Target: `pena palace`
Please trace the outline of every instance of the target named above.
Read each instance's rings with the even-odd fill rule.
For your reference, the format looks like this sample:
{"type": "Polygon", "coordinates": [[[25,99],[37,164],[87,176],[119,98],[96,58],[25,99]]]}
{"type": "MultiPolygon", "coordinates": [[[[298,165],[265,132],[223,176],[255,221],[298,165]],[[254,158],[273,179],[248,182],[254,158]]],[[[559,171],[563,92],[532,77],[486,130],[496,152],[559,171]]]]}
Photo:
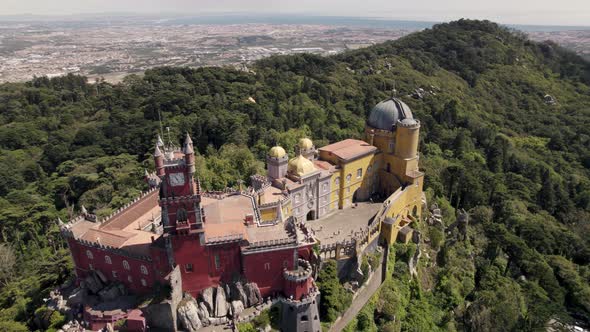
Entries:
{"type": "Polygon", "coordinates": [[[396,240],[412,221],[420,218],[423,201],[423,174],[418,167],[419,122],[405,103],[393,97],[379,103],[373,108],[367,121],[363,140],[347,139],[317,148],[309,138],[302,138],[295,148],[296,156],[289,156],[281,146],[271,147],[266,158],[267,174],[253,176],[248,187],[217,192],[204,191],[200,186],[199,175],[195,171],[195,154],[191,137],[187,134],[180,148],[171,143],[166,144],[158,137],[153,154],[155,171],[144,175],[151,189],[103,220],[82,207],[81,215],[60,226],[73,258],[77,278],[80,282],[93,271],[98,271],[107,280],[124,284],[134,294],[147,294],[157,285],[169,285],[174,270],[180,277],[182,291],[196,298],[204,289],[221,285],[239,279],[256,284],[262,297],[282,296],[297,300],[317,293],[313,275],[305,272],[320,259],[315,251],[321,245],[306,223],[352,207],[356,202],[365,201],[378,196],[384,199],[378,230],[379,241],[390,244],[396,240]]]}

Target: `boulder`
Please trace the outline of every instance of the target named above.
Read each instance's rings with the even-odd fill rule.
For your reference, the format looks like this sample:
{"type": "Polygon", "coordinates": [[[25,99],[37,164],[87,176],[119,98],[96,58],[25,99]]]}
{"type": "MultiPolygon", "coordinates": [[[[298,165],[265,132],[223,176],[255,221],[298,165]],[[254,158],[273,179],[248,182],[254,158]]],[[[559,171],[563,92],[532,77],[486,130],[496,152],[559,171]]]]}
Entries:
{"type": "Polygon", "coordinates": [[[215,314],[212,316],[219,317],[223,317],[227,316],[228,312],[227,299],[225,293],[224,288],[220,286],[219,285],[216,289],[215,302],[215,314]]]}
{"type": "Polygon", "coordinates": [[[248,298],[246,295],[246,293],[242,284],[240,281],[238,281],[231,285],[231,300],[234,301],[241,301],[245,306],[248,305],[248,298]]]}
{"type": "Polygon", "coordinates": [[[209,321],[210,315],[206,305],[202,302],[201,301],[198,305],[198,315],[201,322],[203,326],[207,326],[211,323],[209,321]]]}
{"type": "Polygon", "coordinates": [[[211,318],[210,321],[211,325],[220,325],[227,324],[229,321],[227,317],[217,317],[215,318],[211,318]]]}
{"type": "Polygon", "coordinates": [[[170,301],[166,301],[156,304],[152,304],[146,307],[141,309],[146,320],[147,325],[154,329],[158,328],[167,331],[177,331],[176,320],[176,312],[173,305],[170,301]]]}
{"type": "Polygon", "coordinates": [[[231,302],[231,312],[233,317],[235,317],[241,313],[244,309],[244,305],[243,305],[242,301],[238,300],[231,302]]]}
{"type": "Polygon", "coordinates": [[[194,332],[202,327],[198,312],[197,304],[193,299],[189,299],[189,300],[181,302],[177,310],[178,319],[182,328],[189,332],[194,332]]]}
{"type": "Polygon", "coordinates": [[[214,310],[214,289],[213,287],[209,287],[202,291],[201,296],[201,300],[207,308],[207,311],[211,314],[213,314],[214,310]]]}
{"type": "Polygon", "coordinates": [[[86,302],[86,297],[88,293],[87,289],[83,288],[76,288],[71,294],[68,298],[67,301],[67,305],[71,307],[75,305],[77,305],[82,304],[86,302]]]}
{"type": "Polygon", "coordinates": [[[101,290],[98,294],[101,301],[103,302],[107,302],[112,301],[116,299],[120,296],[125,295],[121,292],[120,288],[115,285],[109,285],[101,290]]]}
{"type": "Polygon", "coordinates": [[[251,283],[245,283],[244,290],[245,291],[247,298],[247,305],[248,307],[256,305],[262,302],[262,298],[260,292],[260,291],[256,283],[249,282],[251,283]]]}
{"type": "Polygon", "coordinates": [[[94,273],[90,273],[83,281],[83,286],[88,289],[91,293],[96,294],[101,290],[104,286],[102,282],[98,276],[94,273]]]}

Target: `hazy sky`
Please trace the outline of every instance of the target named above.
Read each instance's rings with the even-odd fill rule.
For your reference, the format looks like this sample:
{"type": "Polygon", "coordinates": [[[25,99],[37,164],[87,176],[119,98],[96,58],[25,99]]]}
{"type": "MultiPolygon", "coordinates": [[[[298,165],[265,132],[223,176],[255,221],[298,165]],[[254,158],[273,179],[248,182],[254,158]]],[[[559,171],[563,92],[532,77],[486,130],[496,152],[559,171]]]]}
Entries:
{"type": "Polygon", "coordinates": [[[462,17],[488,19],[503,23],[528,24],[583,25],[590,25],[590,0],[405,0],[306,0],[275,1],[267,0],[0,0],[0,15],[25,14],[65,14],[119,12],[152,13],[175,13],[192,14],[221,12],[270,13],[297,13],[319,15],[350,16],[372,16],[396,19],[445,21],[462,17]]]}

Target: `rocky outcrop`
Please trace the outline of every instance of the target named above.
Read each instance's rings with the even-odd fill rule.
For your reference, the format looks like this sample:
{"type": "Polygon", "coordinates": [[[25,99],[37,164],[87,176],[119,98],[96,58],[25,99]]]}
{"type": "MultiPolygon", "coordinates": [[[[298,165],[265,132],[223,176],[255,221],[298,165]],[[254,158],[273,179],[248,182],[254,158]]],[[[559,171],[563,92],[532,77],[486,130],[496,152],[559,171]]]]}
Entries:
{"type": "Polygon", "coordinates": [[[206,306],[209,313],[212,313],[214,309],[214,289],[213,287],[209,287],[202,291],[200,295],[201,302],[206,306]]]}
{"type": "Polygon", "coordinates": [[[67,305],[71,307],[75,305],[86,303],[86,298],[88,294],[88,291],[84,288],[76,288],[71,294],[68,298],[67,301],[67,305]]]}
{"type": "Polygon", "coordinates": [[[199,306],[198,311],[198,315],[201,322],[203,326],[207,326],[210,325],[210,315],[206,305],[202,302],[201,302],[197,305],[199,306]]]}
{"type": "Polygon", "coordinates": [[[104,285],[99,276],[95,273],[91,273],[82,281],[81,286],[84,288],[88,289],[91,293],[96,294],[104,287],[104,285]]]}
{"type": "Polygon", "coordinates": [[[242,284],[239,280],[231,285],[231,300],[234,301],[240,301],[245,305],[247,305],[248,301],[248,299],[246,295],[246,293],[242,284]]]}
{"type": "Polygon", "coordinates": [[[191,298],[187,300],[180,303],[177,310],[177,314],[181,327],[185,330],[189,332],[194,332],[203,326],[200,320],[196,301],[191,298]]]}
{"type": "Polygon", "coordinates": [[[236,316],[243,312],[244,308],[244,304],[239,300],[235,300],[237,301],[232,301],[231,304],[230,309],[231,307],[231,315],[235,317],[236,316]]]}
{"type": "Polygon", "coordinates": [[[227,298],[226,297],[225,292],[223,287],[219,286],[216,288],[215,297],[215,311],[214,316],[217,317],[223,317],[227,316],[228,312],[227,298]]]}
{"type": "Polygon", "coordinates": [[[244,289],[247,299],[247,305],[248,307],[256,305],[262,302],[262,298],[260,292],[260,291],[256,283],[249,282],[251,283],[245,283],[244,289]]]}
{"type": "Polygon", "coordinates": [[[176,331],[176,312],[173,305],[170,301],[166,301],[158,304],[153,304],[141,309],[143,313],[146,318],[146,323],[152,328],[158,328],[167,331],[176,331]]]}
{"type": "Polygon", "coordinates": [[[112,284],[99,291],[98,294],[102,302],[106,302],[116,300],[118,297],[127,295],[127,291],[124,286],[123,284],[112,284]]]}

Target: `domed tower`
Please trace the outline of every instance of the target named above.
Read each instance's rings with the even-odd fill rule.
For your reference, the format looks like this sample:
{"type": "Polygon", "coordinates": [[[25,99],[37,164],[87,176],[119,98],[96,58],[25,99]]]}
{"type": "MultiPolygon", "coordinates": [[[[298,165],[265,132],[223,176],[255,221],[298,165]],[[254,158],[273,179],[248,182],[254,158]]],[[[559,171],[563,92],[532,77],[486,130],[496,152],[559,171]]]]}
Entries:
{"type": "Polygon", "coordinates": [[[267,160],[268,176],[273,179],[284,178],[287,172],[288,157],[286,151],[282,147],[278,146],[273,146],[269,151],[267,156],[267,160]]]}
{"type": "Polygon", "coordinates": [[[365,131],[367,142],[375,146],[382,152],[381,156],[382,170],[396,176],[392,181],[381,181],[384,194],[388,195],[400,185],[404,185],[415,182],[415,177],[411,175],[418,171],[418,147],[420,122],[414,118],[409,106],[398,98],[392,97],[377,104],[371,111],[367,123],[365,131]],[[397,180],[400,184],[396,184],[397,180]]]}
{"type": "Polygon", "coordinates": [[[315,155],[316,151],[315,147],[311,139],[307,138],[301,138],[298,143],[298,145],[299,153],[309,160],[312,161],[315,159],[315,155]]]}
{"type": "Polygon", "coordinates": [[[298,156],[291,159],[288,164],[288,173],[289,173],[297,177],[301,177],[314,171],[315,168],[312,162],[301,154],[298,155],[298,156]]]}

